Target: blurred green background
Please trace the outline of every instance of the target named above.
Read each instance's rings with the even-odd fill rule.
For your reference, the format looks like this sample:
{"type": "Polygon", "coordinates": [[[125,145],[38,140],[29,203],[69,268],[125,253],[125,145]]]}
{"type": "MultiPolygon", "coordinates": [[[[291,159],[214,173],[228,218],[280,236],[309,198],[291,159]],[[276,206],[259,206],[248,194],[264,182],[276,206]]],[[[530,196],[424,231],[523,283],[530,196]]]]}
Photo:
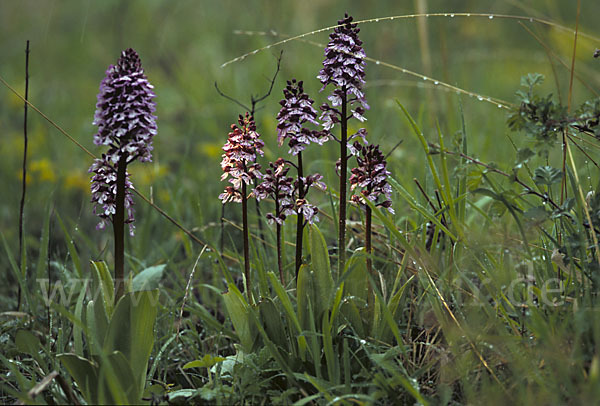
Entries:
{"type": "MultiPolygon", "coordinates": [[[[262,95],[268,88],[280,50],[284,50],[280,70],[271,96],[261,103],[255,119],[266,144],[264,164],[287,152],[276,144],[276,116],[285,80],[295,77],[305,81],[305,89],[320,105],[331,90],[319,94],[320,84],[316,78],[323,58],[323,49],[302,41],[288,42],[222,68],[224,62],[283,38],[331,26],[348,11],[356,20],[414,13],[424,7],[430,12],[459,12],[513,14],[544,18],[574,29],[577,2],[556,0],[517,0],[305,1],[231,0],[213,1],[104,0],[56,1],[0,1],[0,75],[23,94],[25,43],[30,39],[30,101],[94,154],[102,152],[92,142],[96,93],[107,66],[114,64],[125,47],[137,49],[150,82],[155,86],[159,132],[155,139],[154,163],[131,166],[135,186],[203,240],[215,243],[219,235],[218,220],[221,208],[217,198],[224,185],[220,180],[220,154],[230,126],[243,109],[216,94],[214,82],[229,95],[249,105],[250,95],[262,95]],[[235,30],[262,31],[267,35],[243,35],[235,30]]],[[[482,95],[513,102],[521,75],[537,71],[546,75],[544,89],[565,101],[569,84],[568,70],[554,59],[551,64],[544,47],[515,20],[449,16],[385,21],[360,26],[366,55],[482,95]]],[[[421,152],[396,104],[396,98],[407,107],[433,141],[437,122],[449,137],[460,129],[459,102],[464,110],[471,152],[485,161],[513,163],[515,151],[507,135],[506,110],[464,95],[459,96],[433,84],[374,63],[368,63],[366,94],[371,107],[366,124],[370,140],[388,151],[402,139],[404,143],[389,156],[391,172],[399,179],[423,178],[426,168],[421,152]]],[[[29,250],[35,251],[45,212],[49,207],[62,217],[84,258],[106,256],[111,232],[94,232],[96,218],[91,214],[88,172],[91,159],[37,114],[30,110],[26,232],[29,250]]],[[[22,151],[23,103],[2,85],[0,89],[0,177],[3,183],[0,205],[0,227],[13,253],[17,252],[22,151]]],[[[137,198],[137,238],[128,242],[130,255],[151,263],[175,257],[182,234],[137,198]]],[[[572,33],[536,23],[524,22],[553,53],[570,65],[573,43],[572,33]]],[[[590,88],[600,88],[599,62],[591,57],[600,42],[582,36],[578,42],[576,70],[590,88]]],[[[329,185],[333,185],[334,144],[309,151],[310,168],[324,174],[329,185]]],[[[582,1],[580,31],[597,36],[600,2],[582,1]]],[[[573,93],[575,105],[593,96],[589,89],[576,80],[573,93]]],[[[65,255],[64,238],[57,231],[53,237],[52,256],[65,255]]],[[[327,31],[305,38],[325,45],[327,31]]],[[[512,134],[518,146],[528,142],[512,134]]],[[[1,259],[0,266],[7,270],[7,259],[1,259]]]]}

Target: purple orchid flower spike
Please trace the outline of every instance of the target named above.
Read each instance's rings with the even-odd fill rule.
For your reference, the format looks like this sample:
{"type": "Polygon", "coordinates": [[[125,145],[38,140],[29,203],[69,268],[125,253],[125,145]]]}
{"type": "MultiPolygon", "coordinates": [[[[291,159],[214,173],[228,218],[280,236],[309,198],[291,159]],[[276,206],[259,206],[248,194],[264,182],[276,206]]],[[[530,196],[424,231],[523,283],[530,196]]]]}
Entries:
{"type": "Polygon", "coordinates": [[[389,212],[393,214],[391,194],[392,190],[387,180],[391,173],[386,169],[387,163],[377,144],[365,146],[356,141],[354,146],[359,153],[357,157],[357,167],[351,170],[350,182],[352,191],[358,188],[362,189],[360,194],[351,196],[351,202],[359,205],[364,208],[366,205],[364,199],[367,199],[379,206],[386,208],[389,212]],[[378,202],[380,196],[384,196],[383,202],[378,202]]]}
{"type": "Polygon", "coordinates": [[[311,105],[315,102],[304,91],[303,86],[303,82],[293,79],[287,82],[287,86],[284,90],[284,99],[280,101],[281,109],[277,117],[278,122],[277,129],[279,145],[282,145],[285,139],[289,139],[288,144],[291,149],[287,152],[293,155],[297,155],[307,147],[311,143],[316,143],[321,145],[329,139],[327,132],[323,131],[309,130],[304,125],[309,122],[318,125],[317,116],[317,112],[311,105]]]}
{"type": "Polygon", "coordinates": [[[238,125],[232,124],[228,139],[223,148],[224,153],[222,157],[221,166],[223,173],[220,180],[228,180],[231,186],[227,186],[219,198],[224,204],[230,201],[242,203],[242,223],[244,247],[244,265],[245,291],[249,299],[252,297],[250,275],[249,244],[248,217],[247,201],[248,199],[247,186],[252,184],[253,180],[262,178],[260,166],[256,161],[258,155],[263,155],[262,148],[264,144],[256,130],[256,126],[253,117],[247,112],[245,116],[239,115],[238,120],[238,125]]]}
{"type": "Polygon", "coordinates": [[[365,53],[358,35],[360,31],[350,15],[346,14],[344,18],[338,21],[338,25],[330,35],[328,43],[324,51],[325,58],[322,69],[317,77],[322,83],[321,92],[329,85],[333,85],[334,89],[328,98],[329,104],[325,103],[320,108],[322,112],[320,118],[323,122],[323,128],[328,132],[339,123],[340,129],[340,139],[335,138],[340,144],[340,158],[335,167],[340,177],[339,200],[338,271],[340,275],[345,268],[347,189],[347,172],[348,150],[353,154],[357,153],[351,142],[353,138],[360,137],[364,139],[365,130],[361,129],[356,133],[349,136],[348,131],[348,120],[354,118],[361,122],[365,121],[364,112],[369,108],[362,87],[365,82],[365,53]]]}
{"type": "MultiPolygon", "coordinates": [[[[144,72],[138,54],[131,48],[123,51],[116,65],[110,65],[100,85],[93,124],[98,127],[98,131],[94,136],[94,144],[99,145],[107,145],[109,150],[93,163],[89,170],[92,175],[92,201],[95,205],[94,213],[102,219],[97,228],[103,229],[116,213],[117,191],[117,166],[126,165],[137,159],[143,162],[152,160],[152,139],[157,132],[156,118],[154,114],[156,107],[153,100],[156,96],[144,72]]],[[[131,190],[133,186],[127,173],[125,181],[125,197],[124,201],[127,212],[126,222],[129,226],[131,236],[134,231],[133,203],[131,190]]]]}
{"type": "Polygon", "coordinates": [[[156,118],[154,114],[156,106],[153,100],[156,96],[143,70],[139,56],[133,49],[129,48],[122,52],[117,64],[109,66],[100,85],[93,124],[98,127],[98,131],[94,136],[94,144],[108,146],[108,151],[93,163],[89,170],[93,175],[91,188],[95,214],[101,218],[98,228],[103,229],[108,221],[113,222],[115,250],[115,297],[117,301],[124,293],[124,225],[128,222],[131,236],[134,232],[134,223],[132,193],[133,187],[126,169],[128,164],[136,160],[143,162],[152,161],[152,141],[157,132],[156,118]]]}
{"type": "Polygon", "coordinates": [[[242,202],[242,197],[241,193],[242,185],[250,185],[254,179],[261,178],[260,165],[256,162],[257,158],[257,154],[263,156],[262,148],[264,144],[256,130],[256,126],[253,118],[247,112],[245,116],[239,116],[238,121],[238,125],[232,124],[231,131],[228,135],[228,139],[223,148],[221,167],[223,171],[221,178],[222,181],[227,179],[234,186],[228,186],[223,193],[219,195],[219,199],[224,203],[229,201],[242,202]]]}

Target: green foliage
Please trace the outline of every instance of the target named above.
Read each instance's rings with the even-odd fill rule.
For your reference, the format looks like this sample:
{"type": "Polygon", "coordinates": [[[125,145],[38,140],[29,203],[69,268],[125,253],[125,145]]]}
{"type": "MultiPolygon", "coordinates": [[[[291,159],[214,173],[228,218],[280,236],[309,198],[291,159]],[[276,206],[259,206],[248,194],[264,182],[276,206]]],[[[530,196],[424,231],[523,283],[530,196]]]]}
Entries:
{"type": "Polygon", "coordinates": [[[56,355],[77,384],[87,402],[98,404],[135,404],[140,402],[145,387],[148,362],[154,343],[154,324],[157,313],[158,290],[127,293],[121,298],[117,304],[107,326],[103,325],[92,313],[88,314],[87,342],[94,347],[88,348],[91,358],[85,358],[80,355],[65,353],[56,355]]]}

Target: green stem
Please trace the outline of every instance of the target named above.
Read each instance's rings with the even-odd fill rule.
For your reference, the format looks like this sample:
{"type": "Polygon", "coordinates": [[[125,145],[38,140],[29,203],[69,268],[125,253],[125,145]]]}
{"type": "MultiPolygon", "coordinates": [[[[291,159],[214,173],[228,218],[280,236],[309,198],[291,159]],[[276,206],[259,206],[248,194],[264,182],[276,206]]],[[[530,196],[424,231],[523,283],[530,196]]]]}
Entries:
{"type": "Polygon", "coordinates": [[[277,248],[277,253],[278,267],[280,278],[280,280],[283,286],[285,286],[284,275],[283,276],[282,255],[282,249],[281,224],[277,224],[276,228],[277,248]]]}
{"type": "Polygon", "coordinates": [[[251,290],[250,273],[249,250],[248,222],[247,207],[247,196],[246,185],[242,180],[242,197],[241,195],[242,203],[242,217],[243,235],[244,267],[244,274],[246,282],[245,291],[247,295],[249,301],[251,301],[251,290]]]}
{"type": "Polygon", "coordinates": [[[113,219],[114,241],[115,278],[115,304],[123,296],[124,292],[124,239],[125,217],[125,187],[126,177],[127,155],[122,155],[117,165],[117,181],[116,210],[113,219]]]}
{"type": "Polygon", "coordinates": [[[366,261],[367,269],[368,273],[373,274],[371,252],[372,254],[372,238],[371,240],[372,235],[371,231],[372,225],[371,227],[372,221],[372,213],[371,208],[367,205],[366,210],[365,238],[366,251],[367,257],[366,261]]]}
{"type": "MultiPolygon", "coordinates": [[[[284,281],[282,261],[282,252],[281,229],[281,225],[278,223],[276,223],[276,236],[277,242],[276,240],[277,250],[277,261],[281,284],[285,285],[284,281]]],[[[279,217],[280,211],[279,196],[279,190],[277,185],[275,192],[275,216],[279,217]]]]}
{"type": "MultiPolygon", "coordinates": [[[[372,260],[371,256],[372,252],[372,241],[371,239],[372,235],[371,231],[372,227],[372,212],[371,207],[367,206],[366,209],[365,236],[365,248],[367,257],[366,258],[366,265],[368,274],[373,277],[374,280],[376,280],[373,272],[372,265],[372,260]]],[[[374,302],[374,296],[372,287],[370,283],[367,283],[368,294],[367,299],[369,305],[372,305],[374,302]]]]}
{"type": "Polygon", "coordinates": [[[338,268],[338,276],[343,273],[345,266],[345,245],[346,239],[345,235],[346,223],[346,213],[347,189],[346,187],[347,179],[347,103],[346,86],[342,86],[341,119],[341,130],[340,153],[340,198],[339,221],[338,252],[339,265],[338,268]]]}
{"type": "MultiPolygon", "coordinates": [[[[296,241],[295,267],[296,277],[297,279],[298,274],[302,261],[303,237],[304,217],[302,213],[298,213],[297,218],[296,241]]],[[[298,154],[298,164],[297,168],[298,174],[298,199],[304,199],[304,187],[302,179],[303,177],[303,173],[302,156],[300,151],[298,154]]]]}

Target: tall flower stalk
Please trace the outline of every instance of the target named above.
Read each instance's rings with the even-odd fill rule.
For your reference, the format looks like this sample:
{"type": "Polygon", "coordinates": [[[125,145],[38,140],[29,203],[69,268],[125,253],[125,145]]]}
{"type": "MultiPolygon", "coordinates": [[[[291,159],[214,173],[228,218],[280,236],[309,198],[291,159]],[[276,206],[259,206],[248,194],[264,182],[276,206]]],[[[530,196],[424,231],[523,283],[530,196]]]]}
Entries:
{"type": "MultiPolygon", "coordinates": [[[[297,202],[301,205],[305,203],[305,197],[309,187],[305,182],[302,155],[302,151],[311,143],[323,144],[329,138],[326,132],[306,129],[304,125],[308,122],[318,125],[317,112],[311,105],[315,102],[304,92],[303,82],[292,79],[283,90],[284,98],[280,101],[281,109],[277,116],[278,124],[277,128],[279,145],[281,146],[286,138],[290,149],[288,153],[297,156],[297,171],[298,175],[296,189],[298,198],[297,202]]],[[[295,270],[297,276],[302,261],[303,239],[303,231],[305,220],[304,212],[306,208],[297,211],[295,270]]]]}
{"type": "Polygon", "coordinates": [[[223,204],[232,201],[242,204],[242,217],[243,239],[245,290],[248,298],[251,299],[251,287],[249,253],[248,209],[247,205],[248,195],[247,186],[252,184],[255,179],[262,177],[260,166],[256,161],[258,155],[263,155],[262,148],[264,144],[256,130],[256,126],[253,117],[247,112],[244,116],[240,115],[238,119],[238,125],[232,124],[228,139],[223,148],[221,167],[223,171],[222,181],[227,179],[233,186],[227,186],[224,191],[219,197],[223,204]]]}
{"type": "Polygon", "coordinates": [[[295,197],[301,194],[305,197],[310,187],[317,187],[325,190],[327,186],[321,181],[322,176],[318,174],[311,175],[305,178],[301,177],[295,180],[287,175],[292,163],[279,157],[274,163],[270,163],[270,169],[267,169],[262,182],[255,189],[254,193],[258,201],[271,197],[274,201],[275,205],[275,209],[274,213],[267,213],[266,217],[269,224],[276,223],[276,237],[278,268],[281,282],[285,285],[285,280],[283,272],[282,255],[282,228],[287,216],[296,214],[298,219],[304,220],[300,227],[304,227],[306,223],[312,224],[318,220],[318,208],[310,203],[304,198],[299,198],[295,199],[295,197]]]}
{"type": "Polygon", "coordinates": [[[339,215],[338,256],[339,260],[338,273],[342,273],[345,267],[347,184],[348,143],[356,136],[364,137],[364,129],[359,130],[356,134],[348,136],[348,120],[353,117],[362,122],[364,111],[369,108],[362,90],[365,74],[364,69],[366,56],[362,46],[362,42],[358,36],[360,30],[356,24],[352,24],[353,18],[346,13],[344,18],[338,21],[338,25],[330,35],[328,44],[325,49],[325,58],[322,69],[317,77],[323,85],[321,91],[331,84],[335,87],[328,99],[332,105],[324,104],[320,107],[322,111],[321,117],[325,130],[330,130],[334,125],[339,123],[341,128],[339,141],[340,145],[339,173],[340,177],[339,192],[340,196],[339,215]]]}
{"type": "Polygon", "coordinates": [[[353,146],[358,151],[357,162],[357,167],[351,170],[352,174],[350,178],[351,192],[358,188],[362,189],[360,194],[351,195],[351,201],[356,204],[365,209],[366,218],[365,223],[365,248],[367,256],[367,269],[370,274],[373,274],[371,253],[372,255],[372,245],[371,241],[372,229],[372,211],[370,206],[366,204],[365,199],[373,202],[377,206],[383,207],[392,213],[395,213],[392,207],[391,192],[391,188],[387,180],[390,173],[386,168],[387,164],[380,150],[378,145],[362,145],[356,141],[353,146]],[[380,202],[380,195],[384,197],[380,202]]]}
{"type": "Polygon", "coordinates": [[[268,213],[266,217],[269,224],[276,223],[276,234],[277,262],[281,283],[285,285],[282,260],[282,226],[287,216],[295,214],[293,198],[293,178],[286,176],[290,169],[284,159],[280,158],[273,163],[269,163],[271,169],[267,169],[263,178],[263,182],[255,188],[255,195],[258,201],[270,197],[274,199],[275,205],[275,209],[274,213],[268,213]]]}
{"type": "Polygon", "coordinates": [[[98,131],[94,136],[94,144],[108,146],[108,151],[93,163],[89,170],[93,175],[91,188],[95,214],[102,218],[97,228],[102,230],[110,220],[113,225],[114,239],[115,281],[115,301],[124,294],[124,225],[129,223],[130,235],[134,235],[134,217],[132,193],[133,187],[126,169],[128,164],[136,160],[147,162],[152,160],[152,138],[157,132],[156,117],[153,113],[156,109],[153,88],[144,73],[139,56],[133,49],[129,48],[122,53],[116,65],[110,65],[101,83],[97,100],[95,116],[93,124],[98,127],[98,131]]]}

